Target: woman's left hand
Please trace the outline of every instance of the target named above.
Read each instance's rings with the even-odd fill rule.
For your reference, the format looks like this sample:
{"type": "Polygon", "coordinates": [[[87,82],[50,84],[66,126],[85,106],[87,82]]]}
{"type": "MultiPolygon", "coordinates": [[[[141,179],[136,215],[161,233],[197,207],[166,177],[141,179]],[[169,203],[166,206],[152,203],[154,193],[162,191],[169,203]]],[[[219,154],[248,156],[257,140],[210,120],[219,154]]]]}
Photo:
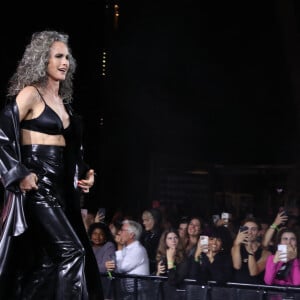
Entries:
{"type": "Polygon", "coordinates": [[[88,193],[90,188],[94,185],[94,178],[95,174],[93,169],[90,169],[87,173],[86,178],[84,179],[79,180],[77,184],[79,188],[81,188],[84,193],[88,193]]]}

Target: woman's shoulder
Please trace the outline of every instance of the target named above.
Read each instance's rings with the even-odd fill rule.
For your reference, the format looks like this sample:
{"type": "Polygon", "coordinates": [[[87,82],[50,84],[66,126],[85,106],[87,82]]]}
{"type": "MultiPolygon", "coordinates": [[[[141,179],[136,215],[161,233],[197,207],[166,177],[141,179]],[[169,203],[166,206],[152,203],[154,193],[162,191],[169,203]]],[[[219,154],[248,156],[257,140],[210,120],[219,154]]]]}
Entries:
{"type": "Polygon", "coordinates": [[[29,103],[33,101],[35,101],[40,98],[39,95],[39,93],[36,87],[32,86],[26,86],[20,91],[16,97],[16,101],[19,102],[24,102],[29,103]]]}

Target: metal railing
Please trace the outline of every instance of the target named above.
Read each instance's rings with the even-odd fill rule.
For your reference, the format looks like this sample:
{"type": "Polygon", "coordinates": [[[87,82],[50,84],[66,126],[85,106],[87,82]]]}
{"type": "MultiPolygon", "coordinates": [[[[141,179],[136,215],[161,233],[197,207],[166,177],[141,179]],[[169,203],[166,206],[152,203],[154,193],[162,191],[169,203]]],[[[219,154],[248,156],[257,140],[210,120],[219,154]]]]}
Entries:
{"type": "Polygon", "coordinates": [[[259,285],[230,282],[220,284],[214,281],[209,281],[202,284],[192,279],[185,279],[183,283],[178,287],[168,285],[167,277],[157,276],[143,276],[114,273],[111,278],[102,272],[101,278],[105,296],[105,299],[120,300],[284,300],[289,299],[300,300],[300,287],[284,286],[259,285]]]}

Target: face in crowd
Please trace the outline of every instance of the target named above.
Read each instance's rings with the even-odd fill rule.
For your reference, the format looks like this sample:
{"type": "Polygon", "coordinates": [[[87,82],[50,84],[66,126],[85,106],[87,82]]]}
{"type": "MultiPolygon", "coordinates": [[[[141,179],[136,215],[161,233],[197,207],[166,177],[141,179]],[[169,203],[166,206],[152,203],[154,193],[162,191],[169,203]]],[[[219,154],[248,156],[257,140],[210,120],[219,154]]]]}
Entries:
{"type": "Polygon", "coordinates": [[[213,253],[217,253],[221,251],[222,249],[222,242],[221,238],[217,237],[209,237],[209,240],[208,247],[213,253]]]}
{"type": "Polygon", "coordinates": [[[297,240],[296,235],[292,232],[284,232],[281,237],[280,242],[280,244],[289,245],[291,245],[294,249],[297,245],[297,240]]]}
{"type": "Polygon", "coordinates": [[[188,230],[187,232],[188,228],[188,224],[186,223],[180,223],[178,229],[178,231],[180,238],[184,238],[187,236],[188,230]]]}
{"type": "Polygon", "coordinates": [[[92,233],[91,236],[91,240],[94,246],[101,246],[106,242],[106,238],[105,234],[103,230],[99,228],[95,228],[92,233]]]}
{"type": "Polygon", "coordinates": [[[248,227],[248,242],[252,242],[256,241],[258,234],[259,231],[258,224],[254,223],[256,222],[249,221],[245,223],[244,226],[248,227]]]}
{"type": "Polygon", "coordinates": [[[178,245],[179,240],[179,236],[174,232],[171,232],[166,235],[166,239],[165,240],[167,248],[171,248],[174,249],[174,248],[176,249],[178,245]]]}
{"type": "Polygon", "coordinates": [[[143,213],[142,218],[142,222],[146,231],[150,231],[154,228],[155,222],[154,218],[153,217],[150,212],[147,211],[143,213]]]}
{"type": "Polygon", "coordinates": [[[199,236],[201,232],[201,221],[199,220],[200,219],[195,218],[191,219],[188,225],[188,235],[191,236],[199,236]]]}

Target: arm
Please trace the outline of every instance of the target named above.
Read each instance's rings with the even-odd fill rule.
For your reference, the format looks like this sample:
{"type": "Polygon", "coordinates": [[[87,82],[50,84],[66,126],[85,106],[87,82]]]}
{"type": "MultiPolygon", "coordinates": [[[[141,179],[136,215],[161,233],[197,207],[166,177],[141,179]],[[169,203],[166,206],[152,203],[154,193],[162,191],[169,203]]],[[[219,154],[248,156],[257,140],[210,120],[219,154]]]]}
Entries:
{"type": "Polygon", "coordinates": [[[234,269],[238,270],[241,268],[242,262],[240,250],[241,248],[241,244],[248,239],[247,238],[247,231],[239,231],[234,241],[231,251],[232,258],[233,264],[234,269]]]}
{"type": "Polygon", "coordinates": [[[31,173],[21,162],[20,151],[20,144],[19,137],[20,133],[19,124],[19,111],[15,101],[13,101],[4,108],[1,113],[0,118],[0,175],[4,188],[9,190],[13,192],[20,192],[19,182],[31,173]]]}
{"type": "Polygon", "coordinates": [[[274,255],[270,255],[267,259],[266,265],[265,269],[264,280],[266,284],[270,285],[274,284],[274,281],[276,273],[278,268],[276,268],[277,264],[278,263],[274,263],[274,255]]]}
{"type": "Polygon", "coordinates": [[[84,179],[82,179],[77,182],[79,188],[80,187],[84,193],[88,193],[90,188],[94,185],[94,178],[95,174],[93,169],[91,169],[87,171],[86,178],[84,179]]]}
{"type": "Polygon", "coordinates": [[[111,259],[115,254],[115,246],[112,242],[108,242],[102,247],[105,247],[105,251],[98,264],[99,270],[101,272],[106,272],[107,268],[106,267],[106,262],[111,260],[111,259]]]}
{"type": "Polygon", "coordinates": [[[262,246],[266,248],[268,247],[274,235],[278,229],[278,226],[287,221],[288,217],[285,215],[283,211],[278,213],[272,224],[265,233],[262,243],[262,246]]]}
{"type": "Polygon", "coordinates": [[[256,259],[254,253],[252,254],[254,255],[248,255],[248,264],[249,272],[251,276],[256,276],[261,273],[265,269],[266,263],[268,256],[270,256],[271,253],[268,251],[263,249],[261,257],[256,261],[256,259]]]}
{"type": "Polygon", "coordinates": [[[291,274],[292,284],[296,286],[299,286],[300,284],[300,259],[298,258],[296,258],[293,262],[292,268],[291,270],[291,274]]]}

